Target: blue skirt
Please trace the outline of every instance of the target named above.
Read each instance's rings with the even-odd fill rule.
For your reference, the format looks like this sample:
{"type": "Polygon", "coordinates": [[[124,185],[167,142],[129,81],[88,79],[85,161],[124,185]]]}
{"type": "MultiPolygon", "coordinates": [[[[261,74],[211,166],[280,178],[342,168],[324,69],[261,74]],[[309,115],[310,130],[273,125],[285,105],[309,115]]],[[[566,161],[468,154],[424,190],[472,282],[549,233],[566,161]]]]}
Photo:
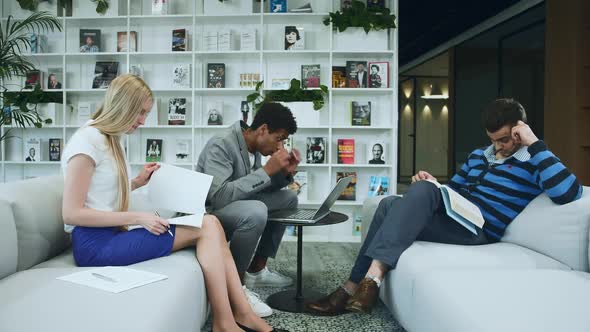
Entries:
{"type": "MultiPolygon", "coordinates": [[[[173,245],[174,237],[166,232],[158,236],[151,233],[144,228],[139,228],[128,231],[121,231],[116,227],[88,227],[76,226],[72,232],[73,252],[74,258],[78,266],[124,266],[156,258],[170,255],[173,245]]],[[[175,225],[170,225],[170,231],[175,235],[175,225]]]]}

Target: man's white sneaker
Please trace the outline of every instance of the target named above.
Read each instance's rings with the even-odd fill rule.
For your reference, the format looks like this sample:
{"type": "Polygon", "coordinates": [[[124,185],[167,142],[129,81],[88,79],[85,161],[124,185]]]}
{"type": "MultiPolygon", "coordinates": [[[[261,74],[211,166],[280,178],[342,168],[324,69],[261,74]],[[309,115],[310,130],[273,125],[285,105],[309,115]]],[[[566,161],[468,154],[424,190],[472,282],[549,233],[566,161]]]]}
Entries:
{"type": "Polygon", "coordinates": [[[251,288],[262,287],[284,287],[289,286],[293,284],[293,280],[289,277],[281,274],[275,271],[271,271],[266,267],[260,271],[255,273],[251,273],[245,272],[244,279],[244,284],[251,288]]]}
{"type": "Polygon", "coordinates": [[[243,288],[247,299],[254,312],[260,317],[262,318],[270,316],[273,312],[271,308],[261,300],[258,294],[250,290],[244,285],[243,288]]]}

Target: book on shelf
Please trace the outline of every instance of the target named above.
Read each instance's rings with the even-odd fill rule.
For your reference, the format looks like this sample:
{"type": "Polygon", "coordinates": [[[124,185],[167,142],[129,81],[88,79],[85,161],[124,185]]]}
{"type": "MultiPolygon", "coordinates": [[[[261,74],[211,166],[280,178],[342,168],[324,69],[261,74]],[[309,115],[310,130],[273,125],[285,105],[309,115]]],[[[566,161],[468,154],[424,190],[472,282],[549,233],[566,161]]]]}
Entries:
{"type": "Polygon", "coordinates": [[[78,126],[82,126],[83,125],[90,120],[91,117],[95,110],[95,104],[91,102],[78,102],[77,115],[77,122],[78,126]]]}
{"type": "Polygon", "coordinates": [[[163,146],[163,140],[161,139],[147,139],[146,150],[146,162],[161,162],[162,160],[163,146]]]}
{"type": "Polygon", "coordinates": [[[58,104],[56,103],[48,103],[44,104],[39,104],[38,107],[39,115],[43,121],[46,121],[51,120],[51,124],[44,123],[44,126],[51,126],[56,125],[58,104]]]}
{"type": "Polygon", "coordinates": [[[207,63],[207,88],[225,88],[225,63],[207,63]]]}
{"type": "Polygon", "coordinates": [[[240,111],[242,115],[242,121],[249,125],[250,124],[249,119],[250,106],[248,102],[246,101],[241,101],[240,107],[240,111]]]}
{"type": "Polygon", "coordinates": [[[352,235],[355,236],[361,236],[362,230],[362,218],[360,214],[356,213],[355,212],[353,219],[353,228],[352,235]]]}
{"type": "Polygon", "coordinates": [[[298,171],[293,177],[293,182],[287,185],[288,189],[296,193],[299,202],[303,202],[308,200],[308,188],[309,184],[308,179],[308,171],[298,171]]]}
{"type": "Polygon", "coordinates": [[[80,47],[79,49],[80,53],[93,53],[100,52],[101,42],[101,29],[80,29],[79,33],[80,43],[80,47]]]}
{"type": "Polygon", "coordinates": [[[369,183],[368,197],[373,197],[377,196],[388,195],[389,191],[389,186],[390,181],[389,177],[385,176],[370,176],[369,183]]]}
{"type": "Polygon", "coordinates": [[[246,29],[248,28],[241,30],[240,35],[240,50],[245,51],[255,51],[256,49],[256,29],[246,29]]]}
{"type": "Polygon", "coordinates": [[[346,61],[346,68],[347,88],[367,88],[368,76],[366,68],[368,63],[365,61],[346,61]]]}
{"type": "Polygon", "coordinates": [[[233,41],[232,32],[230,29],[223,29],[218,31],[218,51],[230,51],[234,49],[234,45],[233,41]]]}
{"type": "Polygon", "coordinates": [[[389,88],[389,62],[369,62],[369,88],[389,88]]]}
{"type": "Polygon", "coordinates": [[[101,61],[96,61],[94,75],[92,86],[93,89],[106,89],[115,78],[117,77],[119,69],[119,62],[101,61]]]}
{"type": "Polygon", "coordinates": [[[59,138],[51,138],[50,137],[48,146],[49,150],[49,161],[60,161],[61,159],[61,139],[59,138]]]}
{"type": "Polygon", "coordinates": [[[223,101],[211,101],[206,104],[207,125],[214,126],[219,125],[223,125],[223,101]]]}
{"type": "Polygon", "coordinates": [[[148,116],[145,121],[145,126],[157,126],[158,124],[158,118],[159,102],[159,98],[154,96],[151,110],[148,115],[148,116]]]}
{"type": "Polygon", "coordinates": [[[241,73],[240,76],[240,80],[239,84],[241,88],[246,87],[255,87],[258,82],[259,82],[260,78],[260,74],[258,73],[241,73]]]}
{"type": "Polygon", "coordinates": [[[24,89],[33,89],[37,86],[39,86],[42,90],[44,81],[43,76],[43,72],[39,70],[31,70],[26,72],[24,89]]]}
{"type": "Polygon", "coordinates": [[[441,192],[447,215],[471,232],[477,235],[477,228],[482,229],[485,221],[479,208],[473,203],[458,193],[453,189],[446,185],[442,185],[436,181],[432,180],[426,180],[436,185],[441,192]]]}
{"type": "Polygon", "coordinates": [[[203,32],[203,50],[205,51],[214,52],[218,50],[218,35],[217,31],[207,30],[203,32]]]}
{"type": "Polygon", "coordinates": [[[143,67],[141,64],[133,64],[131,65],[130,66],[129,73],[133,75],[137,76],[143,79],[144,76],[143,67]]]}
{"type": "Polygon", "coordinates": [[[344,172],[340,171],[336,173],[336,182],[337,182],[342,178],[351,176],[352,180],[349,184],[344,190],[338,198],[338,200],[342,200],[355,201],[356,199],[356,191],[357,173],[355,172],[344,172]]]}
{"type": "Polygon", "coordinates": [[[345,88],[347,87],[346,76],[346,67],[344,66],[333,66],[332,69],[332,87],[335,88],[345,88]]]}
{"type": "Polygon", "coordinates": [[[351,101],[351,126],[371,126],[371,101],[351,101]]]}
{"type": "Polygon", "coordinates": [[[168,4],[169,0],[151,0],[152,8],[152,15],[167,15],[168,13],[168,4]]]}
{"type": "Polygon", "coordinates": [[[47,84],[46,88],[49,89],[62,89],[63,76],[63,72],[62,68],[48,68],[48,73],[47,84]]]}
{"type": "Polygon", "coordinates": [[[287,0],[270,0],[270,8],[269,8],[271,13],[283,13],[287,12],[287,0]]]}
{"type": "Polygon", "coordinates": [[[385,0],[367,0],[366,8],[370,11],[373,10],[379,10],[385,8],[385,0]]]}
{"type": "Polygon", "coordinates": [[[135,31],[130,31],[129,35],[129,39],[128,37],[128,33],[125,31],[121,32],[117,32],[117,52],[136,52],[137,50],[137,32],[135,31]]]}
{"type": "Polygon", "coordinates": [[[179,98],[170,98],[168,106],[168,125],[186,125],[186,107],[187,99],[181,97],[179,98]]]}
{"type": "Polygon", "coordinates": [[[185,163],[190,161],[190,154],[191,140],[189,139],[176,139],[176,152],[175,154],[177,163],[185,163]]]}
{"type": "Polygon", "coordinates": [[[291,79],[289,78],[273,78],[271,82],[271,88],[274,89],[281,89],[286,90],[290,88],[290,83],[291,79]]]}
{"type": "Polygon", "coordinates": [[[40,34],[32,32],[33,33],[27,33],[26,36],[27,40],[28,38],[30,49],[30,53],[35,54],[44,53],[48,52],[47,36],[45,35],[40,34]]]}
{"type": "Polygon", "coordinates": [[[172,51],[175,52],[182,52],[187,51],[188,47],[187,46],[187,33],[186,29],[174,29],[172,32],[172,51]]]}
{"type": "Polygon", "coordinates": [[[301,65],[301,82],[302,88],[315,88],[320,86],[320,64],[314,64],[312,65],[301,65]]]}
{"type": "Polygon", "coordinates": [[[285,26],[284,50],[304,50],[305,46],[304,39],[304,30],[302,27],[292,26],[285,26]]]}
{"type": "Polygon", "coordinates": [[[310,164],[322,164],[326,162],[327,149],[326,142],[327,141],[326,137],[308,137],[306,144],[307,149],[306,152],[306,162],[310,164]]]}
{"type": "Polygon", "coordinates": [[[355,160],[355,139],[338,139],[337,144],[338,149],[337,162],[340,164],[354,164],[355,160]]]}
{"type": "Polygon", "coordinates": [[[384,142],[380,140],[375,140],[370,142],[367,146],[367,160],[368,164],[385,164],[386,156],[386,146],[384,142]]]}
{"type": "Polygon", "coordinates": [[[25,149],[24,147],[25,156],[24,160],[27,162],[37,162],[41,161],[41,148],[40,150],[41,139],[38,137],[31,137],[33,138],[28,138],[25,142],[25,149]]]}
{"type": "Polygon", "coordinates": [[[191,64],[181,63],[183,64],[174,64],[172,70],[172,88],[180,88],[187,89],[191,87],[191,64]]]}
{"type": "Polygon", "coordinates": [[[291,136],[288,137],[288,138],[283,141],[283,146],[286,151],[290,153],[294,147],[293,137],[291,136]]]}

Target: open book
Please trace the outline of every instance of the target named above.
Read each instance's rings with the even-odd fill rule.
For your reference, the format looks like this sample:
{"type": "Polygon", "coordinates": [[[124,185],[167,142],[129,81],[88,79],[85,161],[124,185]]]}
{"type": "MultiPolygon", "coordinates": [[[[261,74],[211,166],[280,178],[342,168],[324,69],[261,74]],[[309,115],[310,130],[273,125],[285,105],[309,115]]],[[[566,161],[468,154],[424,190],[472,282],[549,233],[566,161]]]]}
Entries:
{"type": "Polygon", "coordinates": [[[154,208],[160,208],[172,211],[184,213],[190,215],[168,219],[170,224],[178,224],[201,228],[203,216],[206,212],[205,207],[205,203],[209,189],[211,185],[213,177],[209,175],[163,163],[160,163],[160,169],[153,173],[148,186],[148,194],[149,200],[154,208]]]}
{"type": "Polygon", "coordinates": [[[452,218],[471,232],[477,235],[476,227],[483,228],[485,221],[478,207],[455,191],[450,187],[446,185],[442,185],[436,181],[432,180],[426,180],[436,185],[440,189],[447,214],[452,218]]]}

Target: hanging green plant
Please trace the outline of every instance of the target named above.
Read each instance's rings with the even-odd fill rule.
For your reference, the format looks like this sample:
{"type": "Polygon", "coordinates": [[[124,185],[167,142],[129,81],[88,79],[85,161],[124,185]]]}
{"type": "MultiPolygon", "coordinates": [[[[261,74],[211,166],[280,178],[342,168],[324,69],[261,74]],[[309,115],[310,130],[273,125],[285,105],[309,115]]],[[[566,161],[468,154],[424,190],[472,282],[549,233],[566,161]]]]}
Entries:
{"type": "Polygon", "coordinates": [[[355,0],[349,8],[345,8],[340,11],[330,12],[328,17],[324,18],[323,23],[328,26],[332,23],[333,25],[333,29],[342,32],[351,27],[362,27],[366,33],[372,30],[383,30],[396,28],[396,24],[395,22],[396,16],[392,14],[389,8],[375,8],[367,9],[363,2],[355,0]]]}
{"type": "Polygon", "coordinates": [[[286,90],[272,90],[262,94],[261,90],[264,81],[258,82],[255,88],[255,91],[247,96],[247,102],[252,104],[255,111],[257,111],[261,107],[263,103],[272,102],[312,102],[314,106],[314,110],[320,110],[325,104],[324,98],[328,93],[328,87],[321,84],[319,89],[313,89],[313,90],[302,88],[300,80],[292,79],[290,82],[290,88],[286,90]]]}
{"type": "Polygon", "coordinates": [[[109,7],[109,3],[108,0],[90,0],[95,3],[96,3],[97,7],[96,8],[96,12],[102,15],[106,14],[107,11],[109,7]]]}

